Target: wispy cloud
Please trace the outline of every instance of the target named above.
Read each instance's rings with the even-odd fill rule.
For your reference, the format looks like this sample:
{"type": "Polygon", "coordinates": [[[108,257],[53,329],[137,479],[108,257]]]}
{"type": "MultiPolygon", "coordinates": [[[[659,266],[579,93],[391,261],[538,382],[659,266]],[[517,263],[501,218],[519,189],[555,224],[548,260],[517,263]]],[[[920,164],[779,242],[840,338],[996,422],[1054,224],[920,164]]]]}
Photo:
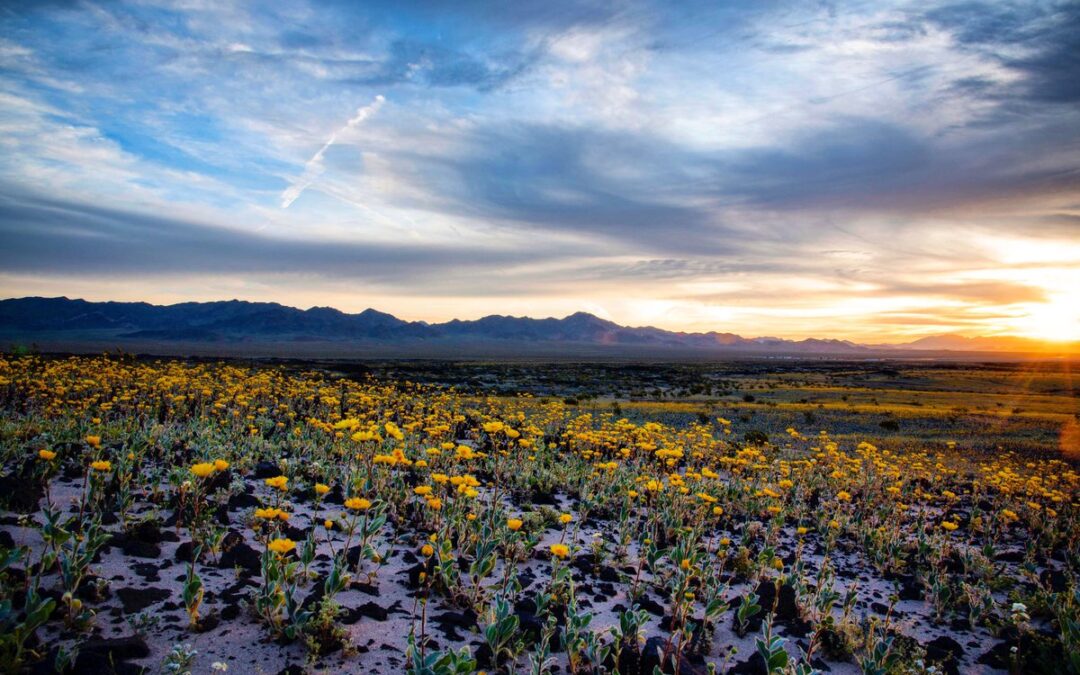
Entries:
{"type": "Polygon", "coordinates": [[[349,119],[345,125],[331,135],[325,143],[305,164],[304,171],[281,195],[281,208],[288,208],[305,190],[311,186],[324,171],[323,160],[325,153],[338,139],[342,135],[358,126],[378,111],[386,101],[382,95],[377,95],[371,104],[358,109],[353,117],[349,119]]]}

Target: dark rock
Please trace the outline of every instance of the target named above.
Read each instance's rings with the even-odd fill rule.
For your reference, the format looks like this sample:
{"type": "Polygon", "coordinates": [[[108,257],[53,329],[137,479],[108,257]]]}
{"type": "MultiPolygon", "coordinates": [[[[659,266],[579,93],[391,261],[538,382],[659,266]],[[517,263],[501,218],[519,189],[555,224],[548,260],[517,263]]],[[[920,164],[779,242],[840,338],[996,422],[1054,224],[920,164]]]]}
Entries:
{"type": "Polygon", "coordinates": [[[151,587],[129,587],[117,589],[116,594],[120,599],[125,614],[133,615],[154,604],[168,599],[171,595],[168,590],[151,587]]]}
{"type": "MultiPolygon", "coordinates": [[[[664,652],[668,641],[666,637],[655,636],[648,639],[641,651],[637,672],[643,675],[650,675],[657,669],[664,673],[674,672],[672,656],[664,652]]],[[[684,656],[679,659],[678,670],[681,675],[704,675],[708,672],[705,666],[692,662],[684,656]]]]}
{"type": "Polygon", "coordinates": [[[1040,575],[1040,580],[1044,585],[1049,587],[1053,593],[1063,593],[1066,589],[1068,585],[1068,579],[1064,571],[1052,569],[1046,569],[1040,575]]]}
{"type": "Polygon", "coordinates": [[[445,612],[431,618],[431,623],[441,630],[448,639],[456,642],[464,641],[464,636],[457,631],[460,630],[469,634],[477,624],[477,615],[468,608],[460,612],[452,611],[445,612]]]}
{"type": "Polygon", "coordinates": [[[277,464],[269,461],[261,461],[254,467],[252,475],[254,479],[263,479],[275,477],[281,475],[281,471],[277,464]]]}
{"type": "Polygon", "coordinates": [[[158,522],[151,520],[143,520],[129,527],[126,532],[128,539],[136,540],[142,542],[154,544],[158,544],[165,540],[163,532],[158,522]]]}
{"type": "MultiPolygon", "coordinates": [[[[180,544],[177,548],[175,554],[175,560],[186,564],[192,562],[194,551],[194,546],[193,542],[188,541],[180,544]]],[[[205,557],[205,551],[200,552],[199,560],[203,560],[205,557]]]]}
{"type": "Polygon", "coordinates": [[[8,509],[16,513],[27,514],[36,512],[40,501],[44,496],[44,489],[41,481],[33,477],[28,470],[24,470],[22,475],[14,472],[8,475],[0,477],[0,493],[8,509]]]}
{"type": "Polygon", "coordinates": [[[664,607],[644,594],[635,601],[639,607],[654,615],[659,617],[665,615],[664,607]]]}
{"type": "Polygon", "coordinates": [[[763,656],[759,653],[754,652],[750,658],[735,665],[726,672],[730,675],[768,675],[768,670],[763,656]]]}
{"type": "Polygon", "coordinates": [[[131,570],[148,582],[153,582],[160,581],[160,577],[158,573],[158,567],[152,563],[138,563],[131,565],[131,570]]]}
{"type": "Polygon", "coordinates": [[[92,639],[81,643],[73,670],[77,673],[115,673],[119,675],[126,675],[130,673],[141,673],[143,668],[134,664],[124,663],[129,660],[145,658],[151,653],[144,639],[137,636],[110,639],[92,639]]]}
{"type": "Polygon", "coordinates": [[[247,493],[240,493],[230,497],[227,504],[229,510],[238,510],[259,507],[261,503],[255,495],[247,493]]]}
{"type": "Polygon", "coordinates": [[[249,573],[256,575],[261,574],[261,554],[245,542],[239,533],[231,530],[223,539],[222,544],[223,552],[217,565],[221,568],[228,569],[239,567],[249,573]]]}
{"type": "Polygon", "coordinates": [[[350,625],[356,623],[362,617],[367,617],[379,622],[386,621],[389,617],[389,611],[374,602],[368,602],[355,608],[347,610],[345,615],[341,620],[343,624],[350,625]]]}
{"type": "Polygon", "coordinates": [[[123,543],[122,550],[126,555],[139,558],[154,559],[160,558],[161,554],[161,547],[157,544],[129,538],[123,543]]]}
{"type": "Polygon", "coordinates": [[[946,675],[958,675],[960,663],[964,653],[963,647],[955,640],[947,636],[941,636],[931,641],[925,645],[927,661],[940,664],[943,668],[946,675]]]}

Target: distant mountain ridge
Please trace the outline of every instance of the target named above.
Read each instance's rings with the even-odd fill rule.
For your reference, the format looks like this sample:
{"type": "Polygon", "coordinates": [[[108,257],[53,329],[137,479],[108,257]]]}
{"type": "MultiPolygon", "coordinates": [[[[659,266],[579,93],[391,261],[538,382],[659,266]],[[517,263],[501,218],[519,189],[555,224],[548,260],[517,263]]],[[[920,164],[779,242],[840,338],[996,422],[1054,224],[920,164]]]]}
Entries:
{"type": "Polygon", "coordinates": [[[1040,343],[1022,338],[969,338],[953,335],[928,337],[903,345],[861,345],[848,341],[829,339],[788,340],[770,337],[746,338],[729,332],[690,333],[669,331],[653,327],[626,327],[582,311],[560,319],[492,315],[474,320],[452,320],[444,323],[410,322],[370,308],[354,315],[326,306],[303,310],[275,303],[242,301],[188,302],[162,306],[141,302],[91,302],[79,299],[27,297],[0,300],[0,333],[23,335],[61,335],[74,340],[90,335],[115,338],[186,342],[241,341],[430,341],[454,343],[484,341],[638,346],[715,351],[764,352],[819,354],[862,354],[884,350],[1038,351],[1040,343]]]}

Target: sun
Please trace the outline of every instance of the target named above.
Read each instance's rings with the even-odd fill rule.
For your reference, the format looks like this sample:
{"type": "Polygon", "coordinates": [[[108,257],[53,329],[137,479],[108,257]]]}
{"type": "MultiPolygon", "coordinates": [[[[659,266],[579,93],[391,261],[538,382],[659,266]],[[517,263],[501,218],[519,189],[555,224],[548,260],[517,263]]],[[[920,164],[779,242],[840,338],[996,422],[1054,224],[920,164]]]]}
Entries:
{"type": "Polygon", "coordinates": [[[1016,322],[1017,330],[1030,337],[1053,342],[1065,342],[1080,341],[1080,289],[1052,294],[1047,302],[1029,305],[1026,315],[1018,318],[1016,322]]]}

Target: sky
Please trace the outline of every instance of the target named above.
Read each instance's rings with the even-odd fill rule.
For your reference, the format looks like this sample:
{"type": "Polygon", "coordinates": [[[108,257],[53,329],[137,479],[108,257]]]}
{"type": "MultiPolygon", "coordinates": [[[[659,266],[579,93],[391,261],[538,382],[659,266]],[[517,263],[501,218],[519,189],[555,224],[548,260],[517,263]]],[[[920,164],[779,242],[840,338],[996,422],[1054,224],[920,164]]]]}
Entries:
{"type": "Polygon", "coordinates": [[[232,3],[215,0],[79,2],[0,2],[0,298],[36,295],[164,303],[235,298],[356,311],[371,307],[411,320],[469,319],[495,313],[542,317],[585,311],[628,325],[651,325],[677,330],[894,342],[940,333],[1080,339],[1080,2],[666,2],[570,0],[232,3]]]}

